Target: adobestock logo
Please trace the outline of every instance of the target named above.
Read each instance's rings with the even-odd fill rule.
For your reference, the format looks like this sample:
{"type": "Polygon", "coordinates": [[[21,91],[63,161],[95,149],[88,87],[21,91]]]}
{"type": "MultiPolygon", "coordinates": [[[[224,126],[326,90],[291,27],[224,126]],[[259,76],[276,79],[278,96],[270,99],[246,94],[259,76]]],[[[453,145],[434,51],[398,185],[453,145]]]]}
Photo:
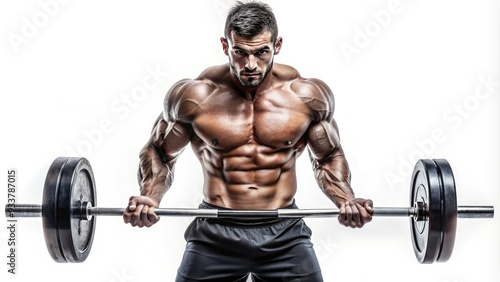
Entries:
{"type": "Polygon", "coordinates": [[[111,273],[113,277],[108,281],[111,282],[130,282],[135,281],[135,276],[132,275],[128,273],[126,268],[124,267],[122,267],[119,272],[117,269],[113,269],[112,268],[111,273]]]}
{"type": "Polygon", "coordinates": [[[148,66],[144,69],[146,73],[141,80],[141,83],[131,88],[129,92],[122,93],[119,97],[113,100],[109,108],[111,109],[111,114],[102,118],[95,127],[88,129],[83,129],[82,132],[83,138],[73,146],[66,145],[66,155],[73,156],[89,156],[95,148],[103,143],[107,134],[111,134],[116,128],[116,124],[120,121],[126,120],[135,109],[150,96],[151,92],[157,89],[166,78],[169,77],[169,73],[161,70],[159,64],[154,67],[148,66]]]}
{"type": "Polygon", "coordinates": [[[44,1],[38,1],[39,10],[33,13],[31,17],[21,17],[22,26],[18,32],[9,32],[7,35],[9,41],[16,54],[19,53],[20,48],[22,44],[27,44],[34,38],[39,34],[40,30],[48,25],[51,19],[55,17],[59,14],[61,6],[67,4],[70,0],[48,0],[44,1]]]}
{"type": "Polygon", "coordinates": [[[498,89],[500,85],[499,81],[495,81],[493,73],[486,76],[480,76],[477,78],[478,82],[473,89],[473,92],[448,106],[441,115],[444,125],[438,126],[431,128],[429,136],[417,139],[413,142],[416,148],[410,152],[406,157],[400,155],[397,157],[398,165],[395,172],[391,171],[384,172],[384,176],[386,180],[390,185],[393,190],[399,182],[406,183],[406,179],[412,175],[414,164],[420,159],[429,158],[433,158],[435,153],[439,146],[451,139],[450,134],[463,126],[467,120],[473,117],[476,112],[494,96],[494,94],[498,94],[498,89]]]}
{"type": "Polygon", "coordinates": [[[219,1],[214,1],[212,4],[212,6],[218,16],[221,20],[225,20],[227,15],[227,13],[231,7],[233,3],[233,1],[228,0],[222,1],[224,0],[217,0],[219,1]]]}
{"type": "Polygon", "coordinates": [[[340,43],[340,48],[348,63],[351,63],[353,55],[360,54],[362,50],[371,44],[372,39],[380,35],[383,29],[388,27],[393,20],[393,16],[401,13],[403,9],[399,0],[393,0],[388,3],[386,8],[378,11],[370,11],[371,18],[362,28],[358,27],[354,27],[355,34],[352,39],[352,43],[348,43],[344,41],[340,43]]]}

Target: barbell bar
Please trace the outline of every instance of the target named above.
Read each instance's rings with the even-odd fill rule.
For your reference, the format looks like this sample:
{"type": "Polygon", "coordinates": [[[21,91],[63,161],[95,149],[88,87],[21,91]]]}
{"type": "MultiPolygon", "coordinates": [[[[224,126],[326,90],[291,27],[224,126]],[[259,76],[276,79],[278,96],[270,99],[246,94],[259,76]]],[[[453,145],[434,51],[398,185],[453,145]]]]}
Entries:
{"type": "MultiPolygon", "coordinates": [[[[74,157],[59,157],[54,160],[47,173],[43,193],[42,205],[32,204],[5,205],[6,216],[11,218],[34,217],[42,217],[45,242],[50,255],[57,262],[82,262],[86,260],[90,252],[93,241],[97,216],[122,216],[125,209],[97,207],[95,181],[92,169],[87,159],[74,157]]],[[[412,242],[415,255],[419,263],[446,262],[452,254],[455,239],[457,218],[494,218],[494,206],[457,206],[455,181],[451,167],[446,159],[422,159],[417,162],[413,170],[410,187],[410,207],[374,207],[374,216],[391,217],[409,217],[412,242]]],[[[318,217],[333,217],[339,214],[339,209],[292,209],[258,210],[166,208],[156,208],[155,213],[160,216],[188,216],[208,218],[289,218],[318,217]]]]}
{"type": "MultiPolygon", "coordinates": [[[[214,209],[176,208],[157,208],[153,210],[157,216],[178,217],[224,218],[315,218],[334,217],[339,215],[340,209],[284,209],[262,210],[236,210],[214,209]]],[[[418,221],[425,220],[425,215],[424,218],[418,219],[419,213],[426,214],[424,210],[418,211],[418,208],[412,207],[375,207],[373,216],[380,217],[412,217],[418,221]]],[[[125,210],[124,208],[93,207],[86,202],[73,214],[88,220],[93,216],[122,216],[125,210]]],[[[16,218],[42,217],[42,206],[34,204],[17,204],[10,207],[6,205],[6,216],[16,218]]],[[[457,218],[492,218],[494,213],[494,206],[457,206],[457,218]]]]}

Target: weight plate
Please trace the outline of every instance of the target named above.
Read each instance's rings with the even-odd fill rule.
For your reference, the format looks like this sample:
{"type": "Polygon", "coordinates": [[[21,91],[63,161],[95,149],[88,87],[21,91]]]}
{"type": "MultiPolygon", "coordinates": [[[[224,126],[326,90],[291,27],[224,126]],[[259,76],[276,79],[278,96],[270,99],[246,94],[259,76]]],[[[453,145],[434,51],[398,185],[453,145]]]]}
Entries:
{"type": "Polygon", "coordinates": [[[67,160],[67,158],[60,157],[54,160],[47,173],[44,185],[42,200],[42,218],[44,235],[46,246],[50,255],[54,261],[59,262],[67,262],[67,261],[63,254],[59,240],[57,220],[58,213],[57,202],[57,197],[59,186],[61,171],[67,160]]]}
{"type": "Polygon", "coordinates": [[[83,202],[89,202],[92,206],[96,206],[96,197],[95,182],[92,169],[88,161],[83,158],[69,158],[61,157],[54,160],[47,174],[43,193],[42,218],[44,229],[45,242],[50,255],[57,262],[83,262],[87,257],[91,249],[95,230],[96,218],[92,217],[89,221],[80,219],[80,208],[83,202]]]}
{"type": "Polygon", "coordinates": [[[412,175],[410,190],[410,206],[417,206],[417,202],[423,202],[424,210],[425,215],[423,219],[418,221],[410,217],[410,222],[411,236],[414,250],[417,260],[421,263],[433,263],[437,258],[440,252],[443,233],[442,212],[442,190],[440,178],[438,171],[437,165],[431,160],[424,159],[417,162],[412,175]]]}
{"type": "Polygon", "coordinates": [[[441,246],[437,259],[438,262],[446,262],[451,257],[453,250],[455,240],[457,223],[457,204],[456,189],[453,172],[449,163],[444,159],[433,159],[437,167],[440,178],[442,190],[442,200],[443,230],[443,234],[441,246]]]}
{"type": "Polygon", "coordinates": [[[96,197],[95,182],[92,169],[88,161],[84,158],[69,158],[62,170],[57,202],[59,212],[58,219],[59,238],[62,251],[65,257],[68,262],[83,262],[88,256],[92,246],[95,229],[96,217],[91,217],[90,220],[82,220],[80,210],[82,203],[89,202],[92,206],[96,206],[96,197]]]}

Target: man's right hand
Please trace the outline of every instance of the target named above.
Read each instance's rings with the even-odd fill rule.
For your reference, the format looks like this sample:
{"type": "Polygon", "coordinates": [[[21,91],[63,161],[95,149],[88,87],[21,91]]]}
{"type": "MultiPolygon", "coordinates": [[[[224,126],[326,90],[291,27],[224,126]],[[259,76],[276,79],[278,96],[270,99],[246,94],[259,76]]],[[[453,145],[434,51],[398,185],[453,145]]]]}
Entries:
{"type": "Polygon", "coordinates": [[[159,221],[160,217],[154,213],[154,208],[158,208],[159,204],[150,198],[145,196],[132,196],[129,200],[128,207],[124,210],[123,218],[125,223],[129,223],[133,226],[144,227],[150,227],[154,224],[159,221]]]}

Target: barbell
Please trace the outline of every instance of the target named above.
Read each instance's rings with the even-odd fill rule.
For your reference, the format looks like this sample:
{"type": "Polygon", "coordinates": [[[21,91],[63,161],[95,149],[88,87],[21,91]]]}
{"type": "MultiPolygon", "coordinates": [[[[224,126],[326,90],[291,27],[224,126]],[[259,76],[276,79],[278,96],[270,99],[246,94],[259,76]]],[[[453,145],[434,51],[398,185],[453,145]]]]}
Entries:
{"type": "MultiPolygon", "coordinates": [[[[96,216],[123,216],[124,208],[105,208],[96,206],[96,186],[92,168],[87,158],[71,157],[57,157],[51,165],[46,176],[43,193],[42,205],[30,204],[8,204],[5,208],[6,216],[11,218],[30,217],[42,217],[46,246],[51,257],[57,262],[84,262],[88,256],[92,246],[96,224],[96,216]]],[[[451,166],[446,159],[421,159],[416,164],[412,174],[410,186],[410,207],[375,207],[373,216],[409,217],[412,242],[415,255],[420,263],[446,262],[451,256],[455,241],[457,218],[494,218],[494,206],[457,206],[456,186],[451,166]]],[[[293,218],[316,217],[333,217],[339,214],[339,209],[297,209],[251,210],[168,208],[170,209],[158,208],[154,212],[159,216],[187,216],[209,218],[293,218]]]]}

